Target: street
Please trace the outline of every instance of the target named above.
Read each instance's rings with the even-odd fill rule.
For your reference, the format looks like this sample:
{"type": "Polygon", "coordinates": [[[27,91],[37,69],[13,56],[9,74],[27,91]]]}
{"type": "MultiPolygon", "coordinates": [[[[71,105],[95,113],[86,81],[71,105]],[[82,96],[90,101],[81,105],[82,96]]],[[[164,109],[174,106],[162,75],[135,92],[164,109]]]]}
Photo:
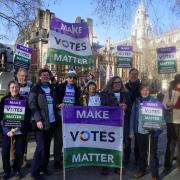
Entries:
{"type": "MultiPolygon", "coordinates": [[[[66,180],[118,180],[121,178],[116,174],[114,173],[113,169],[108,170],[110,171],[109,175],[105,176],[102,176],[100,172],[101,172],[101,168],[99,167],[82,167],[80,168],[75,168],[67,169],[66,172],[66,180]]],[[[180,176],[180,171],[174,168],[171,172],[171,173],[166,176],[162,174],[164,158],[165,149],[166,145],[166,133],[165,131],[160,135],[159,142],[159,150],[158,150],[160,165],[160,179],[167,180],[178,180],[180,176]]],[[[52,173],[52,175],[46,176],[45,177],[46,180],[63,180],[63,170],[57,171],[53,168],[53,162],[52,147],[51,150],[51,156],[49,166],[49,168],[52,173]]],[[[128,180],[133,179],[132,177],[136,170],[138,168],[132,165],[129,165],[129,167],[125,169],[125,173],[122,178],[124,180],[128,180]]],[[[28,159],[31,159],[35,149],[35,142],[33,141],[28,144],[28,159]]],[[[23,168],[22,170],[24,177],[21,179],[30,179],[30,168],[23,168]]],[[[142,178],[139,179],[141,180],[150,180],[151,176],[149,168],[147,168],[147,172],[145,176],[142,178]]],[[[0,172],[1,179],[3,174],[2,163],[2,161],[0,161],[0,172]]],[[[14,180],[13,176],[10,180],[14,180]]],[[[53,144],[50,146],[53,147],[53,144]]]]}

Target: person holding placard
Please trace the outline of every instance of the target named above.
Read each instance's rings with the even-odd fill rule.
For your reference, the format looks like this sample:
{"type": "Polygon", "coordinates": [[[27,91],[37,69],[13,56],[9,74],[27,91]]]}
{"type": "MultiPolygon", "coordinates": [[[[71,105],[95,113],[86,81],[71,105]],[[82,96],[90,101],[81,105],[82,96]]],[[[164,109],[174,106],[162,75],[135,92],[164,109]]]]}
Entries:
{"type": "MultiPolygon", "coordinates": [[[[101,98],[101,106],[118,106],[122,108],[125,111],[127,107],[127,102],[128,98],[127,96],[127,92],[123,84],[122,80],[119,76],[115,76],[110,79],[105,87],[100,94],[101,98]]],[[[101,172],[103,176],[104,175],[107,175],[109,172],[109,168],[107,167],[103,167],[101,172]]],[[[120,174],[120,169],[118,168],[116,168],[114,169],[115,173],[120,174]]]]}
{"type": "Polygon", "coordinates": [[[170,84],[170,86],[166,94],[165,95],[163,102],[165,109],[166,116],[167,130],[167,145],[165,157],[164,170],[163,172],[166,174],[169,173],[172,167],[173,160],[174,158],[174,154],[176,146],[177,144],[177,167],[180,171],[180,74],[177,74],[174,78],[174,79],[170,84]]]}
{"type": "MultiPolygon", "coordinates": [[[[66,82],[65,80],[65,82],[58,85],[57,88],[57,93],[59,104],[60,102],[59,108],[61,109],[65,106],[76,106],[80,105],[80,93],[81,95],[80,89],[77,85],[77,81],[78,75],[73,67],[71,67],[65,75],[66,82]]],[[[56,126],[54,139],[56,142],[54,145],[54,168],[57,169],[58,169],[63,166],[62,165],[61,160],[62,160],[62,156],[60,152],[62,152],[62,147],[63,143],[62,138],[62,123],[60,120],[57,126],[56,126]]],[[[59,113],[61,117],[61,110],[59,113]]]]}
{"type": "Polygon", "coordinates": [[[3,98],[2,99],[0,105],[0,115],[1,123],[3,131],[2,144],[2,157],[4,173],[4,179],[8,179],[11,175],[10,156],[11,141],[15,140],[15,157],[12,168],[15,175],[15,176],[20,178],[22,177],[21,170],[21,166],[23,157],[24,145],[24,134],[26,134],[27,128],[27,124],[28,124],[27,120],[29,116],[28,104],[25,98],[19,94],[20,90],[20,87],[17,81],[11,81],[8,86],[9,94],[3,98]]]}
{"type": "MultiPolygon", "coordinates": [[[[157,154],[158,143],[158,139],[159,135],[162,131],[158,129],[152,129],[144,128],[143,123],[142,108],[142,104],[146,102],[147,103],[152,103],[159,102],[155,98],[150,96],[150,90],[149,85],[145,84],[141,84],[140,91],[140,97],[137,97],[134,102],[131,113],[130,126],[130,133],[129,137],[132,139],[136,133],[138,149],[140,150],[138,166],[138,172],[132,177],[137,178],[144,177],[147,165],[148,149],[149,135],[151,135],[150,138],[150,164],[152,176],[152,180],[157,180],[159,176],[159,171],[158,173],[159,166],[159,162],[157,154]]],[[[147,117],[151,119],[152,113],[151,115],[152,110],[150,108],[150,110],[146,108],[146,119],[147,117]],[[147,113],[150,112],[150,114],[147,113]]]]}

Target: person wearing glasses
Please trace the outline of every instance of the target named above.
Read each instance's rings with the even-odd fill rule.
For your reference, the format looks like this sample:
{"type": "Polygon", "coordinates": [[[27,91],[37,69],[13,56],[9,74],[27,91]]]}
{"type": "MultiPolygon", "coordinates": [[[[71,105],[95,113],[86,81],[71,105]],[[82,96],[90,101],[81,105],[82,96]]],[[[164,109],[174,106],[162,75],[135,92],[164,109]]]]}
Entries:
{"type": "MultiPolygon", "coordinates": [[[[104,106],[117,106],[121,107],[125,111],[127,107],[127,101],[128,97],[127,96],[127,92],[120,77],[119,76],[115,76],[110,79],[105,87],[100,94],[101,98],[101,105],[104,106]]],[[[103,167],[101,172],[103,176],[104,175],[107,175],[109,172],[109,168],[107,167],[103,167]]],[[[120,169],[118,168],[116,168],[114,169],[115,173],[120,174],[120,169]]]]}
{"type": "MultiPolygon", "coordinates": [[[[60,103],[59,108],[61,109],[65,106],[74,106],[80,105],[80,93],[81,95],[80,88],[76,85],[78,75],[74,69],[75,68],[70,68],[66,75],[65,76],[66,81],[63,83],[58,85],[57,90],[57,95],[59,103],[60,103]]],[[[54,145],[54,168],[57,169],[61,168],[62,166],[62,162],[61,164],[62,158],[62,156],[60,152],[62,152],[62,130],[62,122],[59,122],[58,126],[56,126],[55,132],[55,136],[56,142],[54,145]]]]}

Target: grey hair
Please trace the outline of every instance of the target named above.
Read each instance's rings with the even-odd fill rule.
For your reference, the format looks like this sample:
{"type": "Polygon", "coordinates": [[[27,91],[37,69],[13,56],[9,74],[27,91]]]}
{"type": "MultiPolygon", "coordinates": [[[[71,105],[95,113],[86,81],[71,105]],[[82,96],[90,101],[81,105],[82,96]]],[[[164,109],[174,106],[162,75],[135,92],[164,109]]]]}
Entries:
{"type": "Polygon", "coordinates": [[[23,68],[19,68],[17,74],[18,77],[21,72],[26,72],[24,73],[28,74],[28,70],[27,70],[23,68]]]}
{"type": "Polygon", "coordinates": [[[109,93],[113,93],[112,89],[113,87],[113,82],[117,79],[119,79],[121,83],[120,93],[121,92],[126,92],[127,91],[123,83],[121,78],[119,76],[115,76],[113,77],[108,81],[106,86],[103,88],[103,92],[109,93]]]}

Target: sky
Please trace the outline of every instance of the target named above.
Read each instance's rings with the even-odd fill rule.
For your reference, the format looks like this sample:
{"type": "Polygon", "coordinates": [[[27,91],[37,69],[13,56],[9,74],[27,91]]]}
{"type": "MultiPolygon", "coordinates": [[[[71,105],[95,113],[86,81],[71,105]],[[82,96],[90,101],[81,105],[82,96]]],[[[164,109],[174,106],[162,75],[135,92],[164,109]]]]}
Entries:
{"type": "MultiPolygon", "coordinates": [[[[52,12],[54,12],[56,16],[64,21],[72,23],[74,22],[77,16],[79,16],[83,19],[92,18],[93,20],[94,25],[94,29],[98,38],[99,43],[103,45],[105,41],[109,36],[113,42],[115,42],[128,37],[130,36],[131,28],[131,26],[134,20],[135,12],[137,5],[136,5],[132,8],[127,10],[130,16],[129,20],[127,23],[125,28],[121,28],[121,27],[118,23],[114,22],[114,24],[110,26],[106,26],[102,24],[102,20],[94,13],[94,5],[92,4],[93,0],[55,0],[57,1],[51,0],[46,0],[46,4],[44,5],[44,9],[48,9],[52,12]]],[[[154,31],[157,32],[163,32],[171,30],[178,27],[180,28],[180,18],[170,13],[169,4],[164,2],[164,0],[150,0],[154,3],[153,4],[149,4],[148,5],[147,0],[144,0],[145,5],[148,10],[150,21],[152,23],[154,31]]],[[[9,39],[5,39],[1,42],[9,43],[13,43],[15,40],[17,35],[15,29],[14,32],[9,35],[9,39]]],[[[173,0],[171,0],[172,3],[173,0]]]]}

